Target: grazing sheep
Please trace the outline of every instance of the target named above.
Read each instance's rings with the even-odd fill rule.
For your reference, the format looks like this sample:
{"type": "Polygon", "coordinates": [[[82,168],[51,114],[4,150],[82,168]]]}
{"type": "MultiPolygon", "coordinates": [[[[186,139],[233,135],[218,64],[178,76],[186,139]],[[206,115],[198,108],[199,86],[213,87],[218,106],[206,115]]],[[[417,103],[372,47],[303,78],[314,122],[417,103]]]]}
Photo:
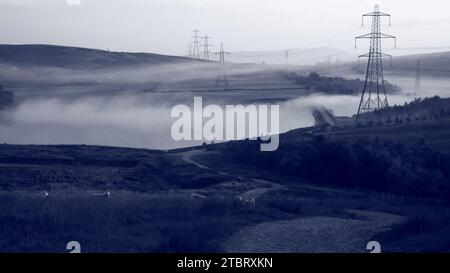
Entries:
{"type": "Polygon", "coordinates": [[[241,202],[245,204],[250,204],[248,205],[254,206],[256,205],[256,201],[255,198],[242,198],[241,196],[237,195],[236,198],[241,202]]]}
{"type": "Polygon", "coordinates": [[[191,193],[190,197],[194,199],[204,199],[208,197],[206,196],[195,193],[191,193]]]}
{"type": "Polygon", "coordinates": [[[42,191],[42,193],[41,193],[44,199],[46,199],[49,195],[50,194],[46,191],[42,191]]]}
{"type": "Polygon", "coordinates": [[[247,199],[244,201],[252,206],[255,206],[256,205],[256,201],[255,198],[249,198],[251,199],[247,199]]]}
{"type": "Polygon", "coordinates": [[[101,193],[94,193],[93,196],[100,197],[105,197],[109,198],[111,195],[112,194],[108,191],[101,193]]]}

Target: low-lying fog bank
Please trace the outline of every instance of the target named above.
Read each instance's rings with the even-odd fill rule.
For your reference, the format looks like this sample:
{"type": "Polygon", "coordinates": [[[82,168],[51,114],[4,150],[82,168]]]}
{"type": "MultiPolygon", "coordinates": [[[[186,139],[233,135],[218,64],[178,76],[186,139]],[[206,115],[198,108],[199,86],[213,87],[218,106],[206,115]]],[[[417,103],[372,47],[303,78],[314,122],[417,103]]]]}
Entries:
{"type": "MultiPolygon", "coordinates": [[[[203,141],[191,141],[175,142],[171,136],[171,126],[176,119],[170,117],[170,112],[176,104],[192,104],[194,96],[202,96],[205,104],[213,103],[222,106],[229,104],[274,103],[280,104],[280,131],[285,132],[292,129],[314,125],[314,120],[309,110],[314,106],[323,106],[332,110],[336,116],[350,116],[356,113],[360,96],[341,95],[309,94],[311,90],[304,90],[294,82],[290,81],[283,75],[281,67],[246,65],[229,65],[228,74],[232,86],[231,90],[227,90],[214,88],[214,82],[218,74],[218,63],[185,63],[183,64],[168,64],[133,68],[107,69],[91,71],[70,70],[62,68],[37,69],[2,66],[3,72],[0,81],[8,79],[5,86],[15,92],[19,102],[15,106],[0,112],[0,142],[15,144],[81,144],[138,147],[157,149],[165,149],[197,145],[203,141]]],[[[450,97],[450,80],[443,78],[422,77],[421,90],[417,92],[414,88],[415,80],[414,76],[387,74],[386,79],[390,82],[398,85],[403,89],[399,94],[389,96],[389,105],[400,104],[411,101],[415,98],[438,95],[445,97],[450,97]]],[[[346,78],[362,78],[358,75],[346,75],[346,78]]]]}
{"type": "MultiPolygon", "coordinates": [[[[160,101],[160,97],[152,97],[152,94],[136,94],[132,96],[120,96],[110,97],[98,96],[84,97],[76,100],[52,99],[33,99],[27,100],[15,107],[1,112],[0,133],[0,142],[15,144],[80,144],[137,147],[160,149],[166,149],[201,144],[201,141],[189,141],[175,142],[171,136],[171,126],[176,119],[170,116],[171,108],[181,102],[160,101]]],[[[355,113],[359,100],[358,96],[341,96],[311,95],[280,103],[280,127],[281,133],[296,128],[314,125],[314,120],[310,112],[311,108],[316,105],[321,105],[333,110],[336,115],[350,116],[355,113]]],[[[390,96],[390,104],[402,104],[410,99],[405,95],[390,96]]],[[[194,99],[186,97],[184,104],[192,105],[194,99]]],[[[214,104],[225,105],[226,103],[214,100],[214,104]]]]}

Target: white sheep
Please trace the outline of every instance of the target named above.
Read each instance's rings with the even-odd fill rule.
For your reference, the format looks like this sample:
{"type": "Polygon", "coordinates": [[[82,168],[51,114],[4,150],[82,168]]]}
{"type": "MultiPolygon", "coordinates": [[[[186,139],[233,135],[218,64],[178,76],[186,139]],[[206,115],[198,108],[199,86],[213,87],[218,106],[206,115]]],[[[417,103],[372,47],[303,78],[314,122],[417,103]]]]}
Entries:
{"type": "Polygon", "coordinates": [[[255,206],[256,205],[256,201],[255,198],[248,198],[250,199],[247,199],[244,201],[252,206],[255,206]]]}
{"type": "Polygon", "coordinates": [[[112,194],[108,191],[101,193],[94,193],[93,196],[101,197],[105,197],[109,198],[111,195],[112,194]]]}
{"type": "Polygon", "coordinates": [[[256,204],[256,199],[254,198],[243,198],[242,196],[236,195],[236,198],[241,202],[245,204],[250,204],[251,206],[255,206],[256,204]]]}
{"type": "Polygon", "coordinates": [[[44,191],[43,190],[42,195],[45,200],[49,195],[50,194],[46,191],[44,191]]]}
{"type": "Polygon", "coordinates": [[[195,193],[191,193],[190,197],[194,199],[204,199],[208,197],[206,196],[195,193]]]}

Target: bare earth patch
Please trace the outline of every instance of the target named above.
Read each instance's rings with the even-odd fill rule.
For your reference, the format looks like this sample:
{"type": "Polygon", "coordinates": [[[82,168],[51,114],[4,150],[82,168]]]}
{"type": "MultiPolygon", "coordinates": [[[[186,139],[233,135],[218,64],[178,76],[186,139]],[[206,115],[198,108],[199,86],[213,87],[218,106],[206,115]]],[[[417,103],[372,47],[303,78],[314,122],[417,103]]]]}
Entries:
{"type": "Polygon", "coordinates": [[[245,228],[235,234],[224,243],[223,248],[226,252],[249,253],[352,253],[367,252],[366,247],[367,244],[375,234],[388,230],[394,225],[398,224],[405,219],[401,216],[384,213],[369,211],[350,210],[350,212],[362,219],[348,219],[332,217],[310,217],[284,221],[267,222],[259,224],[255,226],[245,228]]]}

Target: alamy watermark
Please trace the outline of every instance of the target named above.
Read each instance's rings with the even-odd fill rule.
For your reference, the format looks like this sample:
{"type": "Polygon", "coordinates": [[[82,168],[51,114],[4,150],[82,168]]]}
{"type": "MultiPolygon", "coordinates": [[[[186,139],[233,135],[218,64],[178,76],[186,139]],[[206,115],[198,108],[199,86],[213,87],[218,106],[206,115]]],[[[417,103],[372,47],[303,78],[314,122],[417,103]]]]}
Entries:
{"type": "Polygon", "coordinates": [[[80,6],[81,4],[81,0],[66,0],[67,5],[72,6],[80,6]]]}
{"type": "Polygon", "coordinates": [[[203,105],[203,101],[202,97],[194,97],[194,102],[193,107],[182,104],[173,107],[171,113],[171,117],[177,119],[173,124],[171,130],[171,136],[176,141],[227,141],[247,139],[257,139],[258,137],[262,140],[261,145],[261,151],[274,151],[278,149],[279,143],[279,125],[280,121],[279,112],[279,105],[272,104],[230,105],[220,106],[215,104],[203,105]]]}

